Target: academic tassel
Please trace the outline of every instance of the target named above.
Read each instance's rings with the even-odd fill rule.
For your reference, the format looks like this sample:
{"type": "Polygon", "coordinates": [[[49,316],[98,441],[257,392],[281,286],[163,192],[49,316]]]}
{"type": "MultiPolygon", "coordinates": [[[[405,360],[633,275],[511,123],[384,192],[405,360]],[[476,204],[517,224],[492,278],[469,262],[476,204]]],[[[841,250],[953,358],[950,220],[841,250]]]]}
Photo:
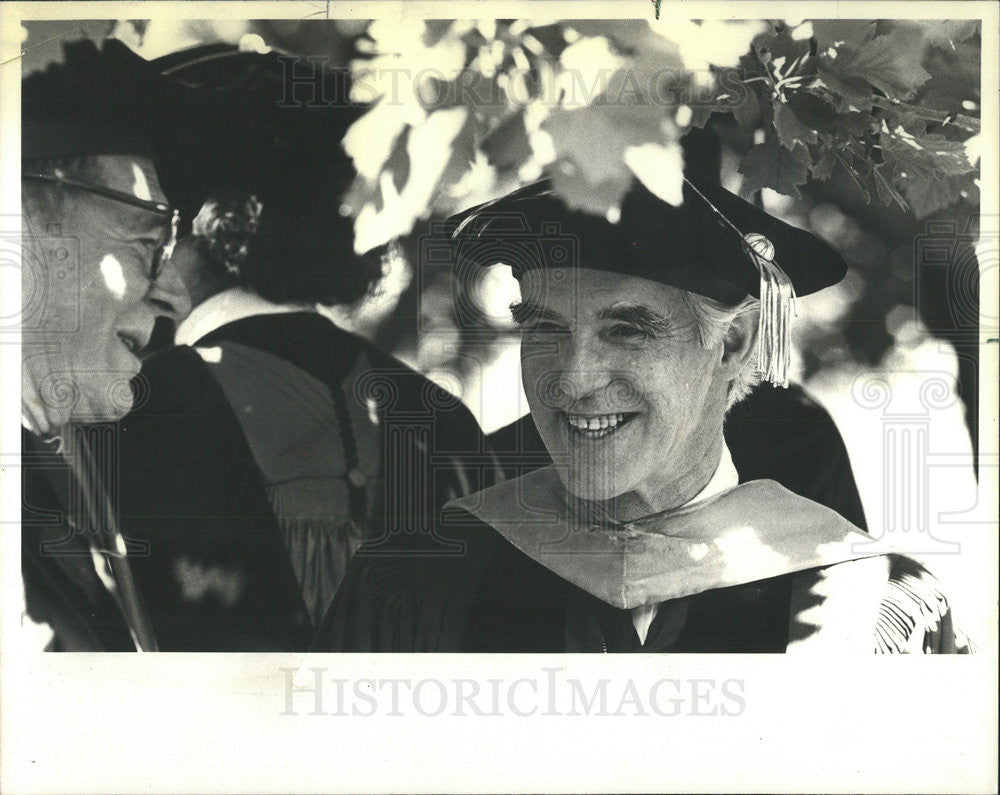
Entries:
{"type": "Polygon", "coordinates": [[[684,180],[732,231],[741,236],[743,250],[758,269],[760,276],[759,298],[760,302],[760,314],[758,332],[758,369],[764,380],[783,388],[788,388],[791,345],[791,323],[793,312],[797,314],[795,291],[790,279],[775,260],[774,244],[763,234],[753,232],[743,233],[705,196],[688,179],[684,180]]]}

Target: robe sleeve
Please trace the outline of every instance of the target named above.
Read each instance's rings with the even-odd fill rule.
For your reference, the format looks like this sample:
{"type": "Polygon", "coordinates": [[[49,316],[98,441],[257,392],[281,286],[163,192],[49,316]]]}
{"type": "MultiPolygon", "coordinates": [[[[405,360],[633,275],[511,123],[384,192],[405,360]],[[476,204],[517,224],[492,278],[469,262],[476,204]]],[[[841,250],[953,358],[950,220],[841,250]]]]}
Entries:
{"type": "Polygon", "coordinates": [[[881,654],[968,654],[973,652],[972,643],[955,624],[948,601],[936,579],[916,561],[902,556],[892,556],[892,568],[880,606],[874,633],[875,652],[881,654]]]}
{"type": "Polygon", "coordinates": [[[938,581],[917,561],[905,556],[893,554],[852,560],[822,568],[804,571],[794,578],[792,584],[788,652],[816,654],[913,654],[970,653],[974,650],[969,640],[955,624],[948,601],[938,581]]]}

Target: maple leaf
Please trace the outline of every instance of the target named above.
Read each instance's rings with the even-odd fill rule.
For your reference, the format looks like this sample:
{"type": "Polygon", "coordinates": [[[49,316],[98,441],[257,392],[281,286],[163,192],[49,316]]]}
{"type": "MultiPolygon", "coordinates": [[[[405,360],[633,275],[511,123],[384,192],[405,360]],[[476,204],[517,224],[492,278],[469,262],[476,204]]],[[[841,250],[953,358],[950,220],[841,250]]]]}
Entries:
{"type": "Polygon", "coordinates": [[[811,159],[808,148],[798,141],[791,149],[787,149],[775,140],[771,139],[751,148],[744,157],[738,171],[746,177],[742,190],[745,195],[750,195],[762,188],[767,187],[785,195],[802,198],[797,186],[807,182],[811,159]]]}
{"type": "MultiPolygon", "coordinates": [[[[842,86],[856,86],[858,80],[868,83],[892,98],[905,99],[913,95],[920,86],[930,79],[930,74],[921,66],[925,49],[922,30],[910,27],[896,29],[886,34],[877,36],[856,50],[846,46],[838,49],[836,57],[824,56],[821,77],[825,82],[832,78],[841,82],[842,86]]],[[[846,92],[828,82],[831,88],[847,96],[846,92]]]]}
{"type": "Polygon", "coordinates": [[[601,183],[624,171],[622,156],[623,146],[614,144],[620,132],[606,115],[588,113],[588,108],[566,111],[555,111],[543,122],[543,129],[551,135],[558,155],[563,158],[569,157],[580,166],[585,179],[594,183],[601,183]]]}
{"type": "Polygon", "coordinates": [[[602,217],[607,217],[609,212],[619,207],[623,197],[631,185],[632,177],[630,172],[624,171],[607,179],[596,182],[586,179],[580,169],[570,160],[565,160],[559,163],[552,176],[553,188],[569,207],[602,217]]]}
{"type": "Polygon", "coordinates": [[[978,188],[975,184],[973,173],[941,180],[931,179],[920,176],[910,176],[902,181],[902,190],[916,219],[921,220],[964,199],[971,204],[978,204],[978,188]]]}
{"type": "Polygon", "coordinates": [[[968,160],[964,143],[950,140],[939,134],[912,135],[898,127],[892,131],[885,129],[880,136],[880,143],[885,160],[896,163],[900,174],[906,173],[927,178],[940,180],[947,176],[956,176],[974,171],[975,167],[968,160]]]}
{"type": "Polygon", "coordinates": [[[780,144],[788,149],[793,149],[797,143],[817,143],[817,131],[803,123],[789,105],[779,101],[774,104],[774,125],[780,144]]]}
{"type": "Polygon", "coordinates": [[[812,166],[810,171],[813,178],[819,180],[828,180],[832,175],[834,167],[837,161],[837,151],[835,147],[831,146],[825,146],[821,148],[819,156],[817,160],[812,166]]]}

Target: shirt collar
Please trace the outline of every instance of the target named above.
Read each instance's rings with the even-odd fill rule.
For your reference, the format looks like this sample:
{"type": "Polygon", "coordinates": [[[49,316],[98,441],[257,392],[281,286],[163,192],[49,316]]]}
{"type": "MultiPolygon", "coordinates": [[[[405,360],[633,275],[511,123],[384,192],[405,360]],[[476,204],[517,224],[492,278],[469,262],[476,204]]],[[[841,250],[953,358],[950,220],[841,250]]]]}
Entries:
{"type": "Polygon", "coordinates": [[[216,294],[199,304],[191,312],[178,326],[175,336],[175,344],[193,346],[204,337],[222,326],[248,317],[306,311],[314,311],[314,307],[308,304],[278,304],[270,302],[253,292],[242,287],[234,287],[216,294]]]}

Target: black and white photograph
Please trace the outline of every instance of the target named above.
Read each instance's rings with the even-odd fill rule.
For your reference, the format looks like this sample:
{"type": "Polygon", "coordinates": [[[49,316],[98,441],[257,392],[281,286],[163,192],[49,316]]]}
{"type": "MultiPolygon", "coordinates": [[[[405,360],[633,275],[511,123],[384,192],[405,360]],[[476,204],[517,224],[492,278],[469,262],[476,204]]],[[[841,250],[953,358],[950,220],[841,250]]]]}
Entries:
{"type": "Polygon", "coordinates": [[[999,285],[998,8],[989,3],[568,2],[9,3],[0,8],[2,367],[2,570],[0,786],[5,792],[996,792],[999,285]]]}

